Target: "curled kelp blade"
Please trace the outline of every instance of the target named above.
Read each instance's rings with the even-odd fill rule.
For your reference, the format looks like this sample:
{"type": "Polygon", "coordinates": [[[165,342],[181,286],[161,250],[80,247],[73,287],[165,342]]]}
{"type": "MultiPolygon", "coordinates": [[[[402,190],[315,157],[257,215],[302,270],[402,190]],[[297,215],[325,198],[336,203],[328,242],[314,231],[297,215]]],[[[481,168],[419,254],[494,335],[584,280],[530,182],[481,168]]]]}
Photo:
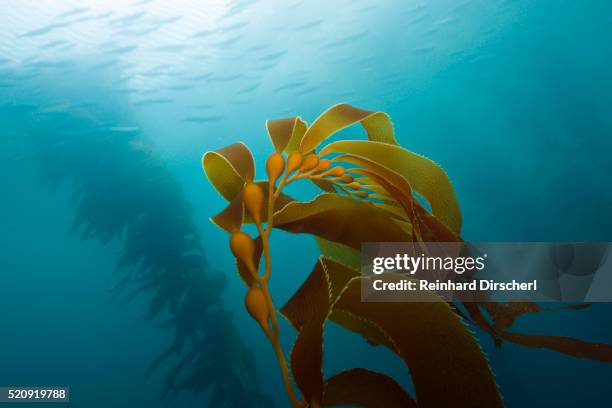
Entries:
{"type": "Polygon", "coordinates": [[[266,121],[266,127],[272,143],[277,153],[282,153],[286,151],[288,155],[299,148],[299,144],[307,128],[307,124],[299,117],[291,117],[293,118],[288,118],[266,121]]]}
{"type": "Polygon", "coordinates": [[[312,406],[320,406],[323,394],[323,376],[322,372],[323,350],[323,328],[330,310],[329,284],[326,272],[321,262],[317,262],[309,277],[281,311],[284,316],[292,316],[290,320],[299,331],[291,353],[291,369],[295,381],[307,402],[312,406]]]}
{"type": "Polygon", "coordinates": [[[393,241],[403,241],[410,239],[405,230],[389,216],[387,212],[374,206],[370,203],[357,200],[337,194],[323,193],[310,202],[291,202],[275,213],[273,222],[274,226],[293,233],[305,233],[343,244],[356,249],[360,248],[362,242],[393,241]]]}
{"type": "Polygon", "coordinates": [[[298,332],[302,327],[310,322],[325,319],[329,311],[329,307],[331,303],[330,296],[330,284],[328,279],[327,272],[322,259],[319,259],[308,277],[300,287],[280,310],[282,315],[289,320],[289,321],[298,332]]]}
{"type": "MultiPolygon", "coordinates": [[[[318,269],[322,267],[328,280],[329,288],[328,294],[330,305],[334,303],[350,281],[359,276],[358,269],[348,267],[340,262],[329,258],[325,256],[320,257],[312,272],[304,283],[281,310],[281,312],[298,332],[304,324],[311,319],[313,313],[310,302],[311,288],[318,286],[311,281],[318,281],[318,269]]],[[[369,320],[361,319],[348,312],[331,310],[328,319],[348,330],[361,335],[372,345],[385,345],[390,349],[396,351],[395,347],[381,329],[369,320]]],[[[338,245],[329,241],[325,246],[338,245]]],[[[333,252],[338,253],[339,246],[333,252]]],[[[359,257],[355,262],[361,262],[359,257]]]]}
{"type": "Polygon", "coordinates": [[[326,139],[341,130],[356,123],[361,123],[367,133],[369,140],[377,141],[385,143],[397,144],[394,134],[394,129],[390,118],[385,112],[374,112],[360,109],[345,103],[333,106],[321,114],[306,131],[301,141],[300,150],[305,153],[309,152],[315,149],[326,139]]]}
{"type": "Polygon", "coordinates": [[[369,141],[347,140],[332,143],[324,147],[320,152],[321,156],[334,153],[348,154],[361,157],[380,164],[398,173],[408,181],[413,190],[424,197],[431,207],[434,215],[456,233],[460,233],[461,225],[461,213],[454,189],[446,172],[439,166],[429,159],[401,147],[392,144],[369,141]]]}
{"type": "Polygon", "coordinates": [[[364,408],[417,408],[416,403],[404,389],[394,380],[388,376],[380,373],[360,368],[356,368],[344,371],[333,376],[326,381],[324,385],[323,407],[344,406],[348,406],[364,408]]]}
{"type": "MultiPolygon", "coordinates": [[[[368,174],[392,196],[396,199],[403,209],[410,223],[408,224],[414,241],[431,242],[457,242],[462,239],[451,230],[447,226],[426,210],[410,195],[405,194],[403,190],[391,183],[386,179],[379,176],[364,169],[359,170],[368,174]]],[[[383,208],[379,204],[378,207],[383,208]]]]}
{"type": "MultiPolygon", "coordinates": [[[[491,371],[483,353],[473,336],[468,329],[446,302],[433,300],[429,302],[383,303],[361,301],[361,280],[369,278],[359,277],[351,280],[334,305],[333,309],[350,313],[358,318],[371,321],[389,337],[396,349],[395,351],[404,361],[410,372],[415,388],[418,405],[424,407],[455,406],[473,406],[502,407],[503,404],[491,371]]],[[[421,296],[437,296],[422,291],[421,296]]]]}
{"type": "Polygon", "coordinates": [[[361,167],[351,169],[351,173],[364,175],[368,181],[373,184],[365,188],[376,193],[382,194],[386,194],[393,197],[394,201],[403,207],[405,215],[405,219],[415,224],[415,212],[414,208],[415,204],[410,183],[400,174],[387,167],[372,160],[351,154],[346,154],[334,159],[341,162],[345,162],[361,167]]]}
{"type": "Polygon", "coordinates": [[[215,188],[223,197],[229,201],[233,199],[242,189],[246,182],[252,181],[255,173],[254,160],[252,154],[246,145],[242,143],[235,143],[224,148],[213,151],[206,152],[202,158],[202,166],[206,175],[215,188]]]}
{"type": "Polygon", "coordinates": [[[215,224],[229,233],[232,233],[240,230],[244,220],[244,212],[243,192],[241,189],[223,210],[219,213],[209,219],[215,224]]]}
{"type": "MultiPolygon", "coordinates": [[[[409,406],[396,404],[413,400],[394,381],[384,375],[361,370],[338,374],[326,382],[325,387],[326,401],[322,404],[324,386],[322,371],[324,325],[329,315],[331,305],[349,281],[356,276],[356,272],[325,258],[320,258],[310,275],[280,311],[299,332],[291,353],[291,367],[295,381],[306,400],[312,406],[329,406],[347,402],[370,404],[377,402],[383,406],[409,406]],[[371,380],[371,388],[351,389],[350,395],[346,395],[347,388],[343,386],[345,381],[353,381],[355,385],[364,380],[371,380]]],[[[375,335],[381,332],[373,328],[369,333],[375,335]]],[[[358,404],[356,406],[373,406],[358,404]]]]}

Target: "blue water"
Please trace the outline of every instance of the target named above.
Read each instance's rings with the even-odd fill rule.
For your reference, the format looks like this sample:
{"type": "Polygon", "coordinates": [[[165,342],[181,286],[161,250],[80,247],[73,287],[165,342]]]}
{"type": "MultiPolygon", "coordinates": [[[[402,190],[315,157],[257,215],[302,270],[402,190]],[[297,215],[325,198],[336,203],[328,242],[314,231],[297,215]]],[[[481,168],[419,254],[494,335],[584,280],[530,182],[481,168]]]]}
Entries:
{"type": "MultiPolygon", "coordinates": [[[[251,399],[253,388],[267,394],[280,406],[288,406],[273,354],[259,329],[243,311],[244,284],[236,277],[226,235],[207,220],[225,205],[200,171],[202,153],[242,139],[254,152],[259,172],[271,148],[263,127],[266,119],[299,115],[311,123],[325,108],[341,101],[391,114],[399,143],[442,164],[454,183],[464,217],[463,237],[476,241],[612,241],[612,159],[612,6],[610,2],[468,0],[464,1],[311,1],[217,0],[203,3],[195,1],[7,1],[0,6],[0,176],[2,191],[0,206],[0,385],[70,385],[74,407],[164,407],[168,400],[160,401],[168,373],[182,356],[174,353],[148,376],[149,365],[184,332],[155,327],[178,315],[187,326],[199,317],[198,310],[223,310],[223,319],[211,312],[192,326],[226,334],[202,341],[214,355],[252,350],[257,382],[236,393],[251,399]],[[205,257],[196,269],[211,279],[226,277],[220,298],[180,313],[167,303],[147,321],[155,290],[179,284],[165,281],[131,295],[141,282],[132,282],[115,301],[112,289],[125,275],[140,269],[137,261],[118,273],[115,266],[125,252],[125,235],[143,205],[156,214],[145,227],[148,246],[137,253],[172,258],[171,245],[187,245],[175,230],[196,231],[205,257]]],[[[478,333],[508,406],[611,406],[612,366],[507,344],[497,350],[486,335],[478,333]]],[[[330,325],[326,333],[326,375],[351,366],[365,366],[391,374],[407,388],[412,388],[406,370],[392,355],[330,325]]],[[[270,285],[277,304],[283,304],[308,274],[318,254],[312,239],[278,232],[273,239],[275,273],[270,285]]],[[[526,332],[575,336],[586,340],[612,342],[609,305],[598,305],[586,311],[558,313],[526,318],[516,328],[526,332]]],[[[206,406],[213,386],[200,393],[178,392],[169,406],[206,406]]],[[[290,350],[293,329],[283,323],[283,345],[290,350]]],[[[210,380],[204,374],[195,381],[199,386],[210,380]]],[[[218,373],[218,367],[198,372],[218,373]]],[[[359,136],[358,129],[345,134],[359,136]]]]}

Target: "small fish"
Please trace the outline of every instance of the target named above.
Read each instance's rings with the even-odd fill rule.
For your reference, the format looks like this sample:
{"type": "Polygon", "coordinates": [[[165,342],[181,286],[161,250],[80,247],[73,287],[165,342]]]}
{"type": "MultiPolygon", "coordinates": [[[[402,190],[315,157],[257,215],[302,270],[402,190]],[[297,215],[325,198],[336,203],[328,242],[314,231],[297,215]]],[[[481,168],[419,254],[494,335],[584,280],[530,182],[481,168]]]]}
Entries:
{"type": "Polygon", "coordinates": [[[252,100],[250,99],[234,99],[230,101],[230,104],[235,105],[248,105],[252,104],[252,100]]]}
{"type": "Polygon", "coordinates": [[[138,47],[134,46],[123,46],[125,47],[120,47],[110,50],[109,53],[117,55],[125,54],[133,51],[138,47]]]}
{"type": "Polygon", "coordinates": [[[445,25],[453,23],[457,21],[457,18],[455,17],[445,17],[447,18],[443,18],[437,21],[435,24],[440,26],[441,25],[445,25]]]}
{"type": "Polygon", "coordinates": [[[214,32],[213,30],[203,30],[195,33],[190,37],[195,38],[201,38],[209,36],[215,33],[214,32]]]}
{"type": "Polygon", "coordinates": [[[107,11],[109,12],[104,12],[92,17],[92,20],[100,20],[105,19],[115,14],[115,12],[113,11],[107,11]]]}
{"type": "Polygon", "coordinates": [[[274,89],[275,92],[277,92],[294,89],[303,87],[307,83],[304,81],[294,81],[296,82],[291,82],[280,86],[274,89]]]}
{"type": "Polygon", "coordinates": [[[363,31],[352,35],[346,36],[337,40],[331,41],[322,45],[319,49],[326,49],[337,48],[342,46],[353,42],[364,37],[367,33],[367,31],[363,31]]]}
{"type": "Polygon", "coordinates": [[[298,26],[293,29],[295,30],[307,30],[318,26],[322,24],[323,20],[319,19],[320,20],[315,20],[298,26]]]}
{"type": "Polygon", "coordinates": [[[103,62],[97,64],[92,67],[93,70],[98,70],[111,67],[112,66],[117,64],[117,61],[115,60],[112,60],[103,62]]]}
{"type": "Polygon", "coordinates": [[[188,85],[174,85],[168,87],[169,90],[178,91],[184,91],[192,89],[192,87],[188,85]]]}
{"type": "Polygon", "coordinates": [[[29,31],[19,35],[19,37],[34,37],[47,34],[53,31],[58,29],[67,27],[72,24],[69,22],[63,22],[61,23],[53,23],[37,29],[29,31]]]}
{"type": "Polygon", "coordinates": [[[241,75],[239,74],[232,74],[234,75],[219,76],[209,79],[210,82],[228,82],[233,81],[241,77],[241,75]]]}
{"type": "Polygon", "coordinates": [[[165,52],[179,52],[184,50],[188,47],[187,46],[183,44],[177,44],[173,45],[169,45],[157,47],[155,49],[156,51],[165,52]]]}
{"type": "Polygon", "coordinates": [[[175,17],[170,17],[163,19],[157,20],[154,24],[158,26],[163,26],[171,24],[181,20],[184,17],[182,16],[173,16],[175,17]]]}
{"type": "Polygon", "coordinates": [[[157,99],[151,99],[139,101],[133,103],[133,106],[140,106],[138,107],[146,106],[162,104],[166,104],[170,103],[174,101],[174,99],[168,98],[161,98],[157,99]]]}
{"type": "Polygon", "coordinates": [[[74,65],[74,61],[68,60],[58,60],[56,61],[39,61],[26,64],[26,67],[31,68],[37,69],[50,68],[67,68],[74,65]]]}
{"type": "Polygon", "coordinates": [[[221,18],[222,20],[239,14],[246,10],[248,7],[255,3],[255,0],[243,0],[239,1],[236,1],[227,11],[221,18]]]}
{"type": "Polygon", "coordinates": [[[121,94],[130,94],[139,93],[139,90],[135,89],[127,88],[117,88],[112,90],[115,92],[121,94]]]}
{"type": "Polygon", "coordinates": [[[258,71],[266,71],[271,69],[275,67],[278,63],[277,62],[273,62],[268,64],[263,64],[257,65],[254,69],[258,71]]]}
{"type": "Polygon", "coordinates": [[[236,35],[236,36],[211,44],[216,47],[226,47],[235,43],[240,40],[243,36],[241,35],[236,35]]]}
{"type": "Polygon", "coordinates": [[[44,44],[39,48],[42,50],[47,49],[51,49],[67,43],[66,41],[62,40],[57,40],[55,41],[51,41],[44,44]]]}
{"type": "Polygon", "coordinates": [[[193,108],[200,110],[208,110],[213,108],[217,105],[213,104],[201,104],[197,105],[194,105],[193,108]]]}
{"type": "Polygon", "coordinates": [[[207,79],[211,77],[213,75],[210,73],[206,74],[202,74],[188,77],[187,80],[192,81],[202,81],[207,79]]]}
{"type": "Polygon", "coordinates": [[[136,12],[123,17],[121,17],[111,20],[109,23],[113,25],[121,25],[133,22],[143,17],[146,13],[143,11],[141,12],[136,12]]]}
{"type": "Polygon", "coordinates": [[[107,129],[112,132],[130,135],[136,135],[141,133],[141,129],[137,127],[133,126],[114,126],[107,129]]]}
{"type": "Polygon", "coordinates": [[[237,95],[241,95],[250,93],[257,89],[257,88],[262,84],[258,83],[243,88],[237,92],[237,95]]]}
{"type": "Polygon", "coordinates": [[[183,122],[194,123],[196,123],[201,124],[199,123],[216,122],[221,120],[225,117],[222,115],[217,115],[213,116],[190,116],[183,119],[183,122]]]}
{"type": "Polygon", "coordinates": [[[435,48],[433,47],[420,47],[413,50],[412,53],[415,54],[419,55],[426,54],[433,52],[435,48]]]}
{"type": "Polygon", "coordinates": [[[146,28],[136,29],[129,29],[123,30],[116,32],[116,34],[121,36],[128,37],[140,37],[154,32],[158,30],[160,28],[158,27],[144,27],[146,28]]]}
{"type": "Polygon", "coordinates": [[[79,8],[75,8],[57,16],[58,19],[61,19],[72,16],[82,14],[90,10],[88,7],[81,7],[79,8]]]}
{"type": "Polygon", "coordinates": [[[309,94],[317,90],[319,88],[315,86],[311,86],[302,90],[295,94],[298,96],[309,94]]]}
{"type": "Polygon", "coordinates": [[[287,50],[283,50],[278,52],[268,54],[258,58],[258,61],[263,61],[261,62],[268,61],[274,61],[278,59],[289,52],[287,50]]]}
{"type": "Polygon", "coordinates": [[[263,50],[270,47],[266,44],[260,44],[258,45],[252,46],[246,49],[245,52],[250,53],[248,52],[253,52],[263,50]]]}
{"type": "Polygon", "coordinates": [[[234,31],[244,27],[248,25],[249,23],[245,21],[241,22],[238,22],[228,26],[222,27],[219,28],[218,32],[222,33],[234,31]]]}

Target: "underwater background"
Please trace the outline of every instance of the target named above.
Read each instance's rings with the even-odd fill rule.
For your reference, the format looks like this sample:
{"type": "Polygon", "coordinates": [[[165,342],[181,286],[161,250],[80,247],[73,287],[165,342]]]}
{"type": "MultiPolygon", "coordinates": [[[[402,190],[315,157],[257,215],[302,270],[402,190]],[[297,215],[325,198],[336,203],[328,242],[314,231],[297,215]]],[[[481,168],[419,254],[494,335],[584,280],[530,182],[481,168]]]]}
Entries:
{"type": "MultiPolygon", "coordinates": [[[[222,406],[221,401],[239,406],[288,406],[280,375],[267,340],[243,309],[244,288],[235,270],[226,235],[208,221],[225,203],[204,177],[200,162],[203,152],[240,140],[250,145],[260,170],[272,148],[265,131],[264,120],[299,115],[311,123],[326,107],[342,102],[391,115],[400,144],[441,164],[453,181],[463,213],[463,238],[473,241],[610,241],[612,228],[612,2],[555,0],[319,1],[212,0],[208,1],[7,1],[0,4],[0,323],[0,386],[70,385],[72,405],[82,407],[222,406]]],[[[528,349],[508,343],[497,349],[487,336],[480,337],[507,406],[611,406],[612,366],[543,350],[528,349]]],[[[357,365],[388,373],[410,389],[410,380],[402,364],[387,350],[370,346],[360,338],[329,324],[326,331],[326,375],[357,365]]],[[[273,235],[275,274],[270,287],[278,305],[283,304],[306,278],[319,252],[312,238],[279,232],[273,235]]],[[[526,318],[517,324],[522,331],[579,337],[591,341],[612,342],[611,305],[600,304],[580,314],[566,312],[526,318]]],[[[285,349],[292,345],[294,331],[283,321],[285,349]]],[[[314,191],[300,187],[291,193],[305,197],[314,191]]]]}

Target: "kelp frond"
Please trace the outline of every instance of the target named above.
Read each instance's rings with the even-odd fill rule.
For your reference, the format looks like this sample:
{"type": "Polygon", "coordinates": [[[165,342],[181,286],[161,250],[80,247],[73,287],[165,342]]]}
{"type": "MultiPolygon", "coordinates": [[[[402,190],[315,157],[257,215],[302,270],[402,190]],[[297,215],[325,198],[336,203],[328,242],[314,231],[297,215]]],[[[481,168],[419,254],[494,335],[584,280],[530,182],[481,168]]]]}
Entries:
{"type": "Polygon", "coordinates": [[[430,406],[504,406],[487,359],[469,325],[481,327],[499,342],[505,340],[531,347],[541,347],[582,358],[612,361],[612,347],[606,344],[592,343],[562,337],[525,335],[507,331],[516,318],[527,313],[537,313],[545,309],[529,303],[469,303],[458,305],[446,302],[432,292],[419,292],[427,302],[389,303],[362,303],[360,289],[364,277],[358,273],[361,243],[383,241],[461,242],[462,216],[454,189],[446,172],[433,161],[399,146],[389,116],[382,112],[372,112],[341,103],[328,109],[309,126],[299,117],[270,120],[266,125],[274,150],[266,162],[267,179],[255,180],[255,160],[246,144],[238,143],[204,154],[201,166],[215,188],[228,202],[227,207],[210,220],[231,235],[230,248],[237,260],[237,270],[248,288],[245,297],[245,308],[259,325],[275,351],[290,403],[294,408],[343,405],[399,407],[430,406]],[[294,233],[310,234],[316,238],[321,254],[308,278],[279,312],[287,319],[298,333],[288,361],[281,347],[277,311],[267,284],[272,274],[270,236],[274,228],[294,233]],[[322,371],[324,326],[329,320],[362,336],[371,344],[384,346],[396,354],[410,372],[417,394],[413,397],[391,377],[362,368],[353,368],[324,379],[322,371]],[[282,193],[285,186],[307,179],[321,189],[322,193],[308,201],[298,201],[282,193]],[[339,131],[356,123],[364,128],[368,140],[340,140],[321,147],[322,143],[339,131]],[[244,224],[255,224],[259,236],[253,239],[242,230],[244,224]]]}

